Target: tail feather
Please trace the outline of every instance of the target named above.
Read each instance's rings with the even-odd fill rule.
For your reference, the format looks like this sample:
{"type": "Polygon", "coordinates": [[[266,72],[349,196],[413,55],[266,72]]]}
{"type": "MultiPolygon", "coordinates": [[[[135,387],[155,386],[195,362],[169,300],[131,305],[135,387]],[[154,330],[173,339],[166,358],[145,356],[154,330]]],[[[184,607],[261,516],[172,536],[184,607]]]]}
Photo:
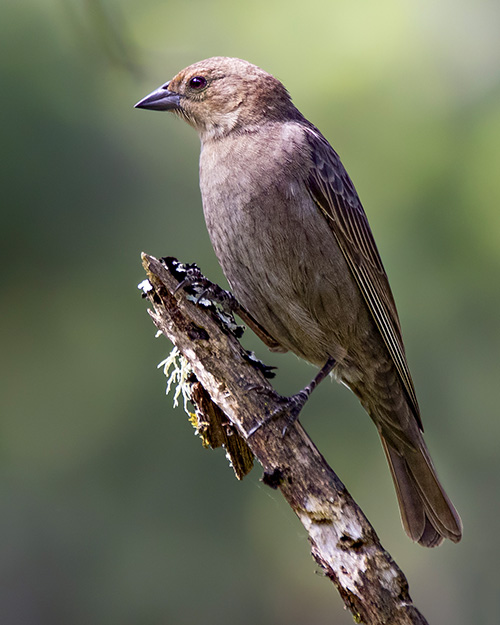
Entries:
{"type": "Polygon", "coordinates": [[[437,546],[446,538],[458,543],[462,535],[462,526],[460,518],[453,505],[447,496],[438,479],[424,441],[421,436],[418,447],[411,448],[405,446],[402,451],[395,448],[381,435],[382,444],[386,454],[394,482],[401,513],[402,522],[405,530],[409,537],[423,546],[432,547],[437,546]]]}

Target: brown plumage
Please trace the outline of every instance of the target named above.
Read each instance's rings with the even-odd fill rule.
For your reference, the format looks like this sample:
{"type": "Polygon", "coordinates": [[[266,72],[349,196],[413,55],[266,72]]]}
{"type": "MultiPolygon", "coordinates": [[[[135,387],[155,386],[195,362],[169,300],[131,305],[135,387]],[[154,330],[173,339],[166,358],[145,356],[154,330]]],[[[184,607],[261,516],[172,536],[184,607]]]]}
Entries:
{"type": "Polygon", "coordinates": [[[296,109],[282,83],[261,69],[240,59],[217,57],[193,64],[136,105],[141,108],[174,111],[197,130],[201,140],[200,181],[205,219],[217,257],[237,298],[274,339],[282,352],[289,350],[320,368],[334,358],[334,374],[357,395],[377,427],[393,475],[404,527],[411,539],[431,548],[447,538],[457,543],[461,537],[461,521],[438,480],[423,438],[419,408],[406,358],[398,316],[389,283],[358,195],[336,152],[316,128],[296,109]]]}

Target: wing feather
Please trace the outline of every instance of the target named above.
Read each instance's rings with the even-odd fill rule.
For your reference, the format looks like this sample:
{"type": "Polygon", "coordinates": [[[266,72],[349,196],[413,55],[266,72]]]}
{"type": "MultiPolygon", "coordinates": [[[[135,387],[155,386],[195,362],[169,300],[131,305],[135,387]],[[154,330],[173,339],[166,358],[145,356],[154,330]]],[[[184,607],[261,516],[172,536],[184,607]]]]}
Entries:
{"type": "Polygon", "coordinates": [[[323,136],[313,127],[307,127],[306,131],[314,164],[309,173],[308,183],[311,196],[327,220],[361,291],[395,365],[420,428],[423,430],[418,404],[404,349],[400,324],[395,304],[388,280],[366,216],[353,184],[336,153],[323,136]]]}

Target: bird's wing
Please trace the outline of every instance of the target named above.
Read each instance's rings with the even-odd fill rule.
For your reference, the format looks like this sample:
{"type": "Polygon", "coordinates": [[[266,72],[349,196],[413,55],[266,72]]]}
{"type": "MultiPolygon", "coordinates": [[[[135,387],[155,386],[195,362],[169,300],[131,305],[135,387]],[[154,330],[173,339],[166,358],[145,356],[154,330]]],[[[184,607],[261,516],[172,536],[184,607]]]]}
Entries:
{"type": "Polygon", "coordinates": [[[401,379],[419,426],[423,430],[419,409],[411,376],[406,359],[399,319],[389,283],[366,216],[354,186],[336,153],[323,136],[313,127],[306,127],[307,139],[310,145],[314,165],[310,170],[307,183],[310,194],[327,220],[358,285],[381,334],[401,379]]]}

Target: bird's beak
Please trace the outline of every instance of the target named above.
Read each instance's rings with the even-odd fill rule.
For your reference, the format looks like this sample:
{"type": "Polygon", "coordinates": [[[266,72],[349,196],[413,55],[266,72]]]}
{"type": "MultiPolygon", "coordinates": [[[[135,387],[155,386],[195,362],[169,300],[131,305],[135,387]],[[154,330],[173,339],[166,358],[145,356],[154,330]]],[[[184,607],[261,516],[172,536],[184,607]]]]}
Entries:
{"type": "Polygon", "coordinates": [[[180,95],[168,90],[169,83],[166,84],[154,91],[138,102],[135,106],[135,108],[142,108],[152,110],[167,111],[176,109],[180,107],[180,95]]]}

